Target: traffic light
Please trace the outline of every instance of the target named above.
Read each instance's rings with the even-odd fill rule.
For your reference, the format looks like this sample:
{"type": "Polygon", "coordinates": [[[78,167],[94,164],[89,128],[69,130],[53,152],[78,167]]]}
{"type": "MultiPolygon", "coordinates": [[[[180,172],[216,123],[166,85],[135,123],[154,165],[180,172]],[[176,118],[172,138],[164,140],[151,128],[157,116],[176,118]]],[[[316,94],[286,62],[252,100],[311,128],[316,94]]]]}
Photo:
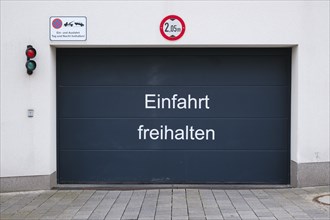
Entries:
{"type": "Polygon", "coordinates": [[[33,72],[33,70],[35,70],[37,65],[35,61],[31,59],[33,59],[36,55],[37,54],[36,50],[33,47],[32,45],[28,45],[25,53],[27,58],[27,61],[25,65],[27,70],[27,72],[30,76],[33,72]]]}

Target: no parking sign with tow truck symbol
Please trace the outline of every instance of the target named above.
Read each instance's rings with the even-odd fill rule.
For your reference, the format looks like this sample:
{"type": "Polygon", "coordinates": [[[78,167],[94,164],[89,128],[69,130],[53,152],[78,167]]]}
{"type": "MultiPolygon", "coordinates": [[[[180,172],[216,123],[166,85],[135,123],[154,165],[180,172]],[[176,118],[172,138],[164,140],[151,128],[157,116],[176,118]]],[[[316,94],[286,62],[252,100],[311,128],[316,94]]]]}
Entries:
{"type": "Polygon", "coordinates": [[[50,40],[53,41],[83,41],[87,40],[87,18],[83,16],[54,16],[50,17],[50,40]]]}

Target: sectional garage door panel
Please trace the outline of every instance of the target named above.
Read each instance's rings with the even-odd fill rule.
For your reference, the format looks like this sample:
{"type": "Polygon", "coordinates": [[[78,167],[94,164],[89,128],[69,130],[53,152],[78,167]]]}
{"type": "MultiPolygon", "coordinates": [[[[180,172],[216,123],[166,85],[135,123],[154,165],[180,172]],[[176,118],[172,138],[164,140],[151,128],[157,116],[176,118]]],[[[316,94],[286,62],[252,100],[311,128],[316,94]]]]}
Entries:
{"type": "MultiPolygon", "coordinates": [[[[289,92],[287,86],[195,86],[147,86],[149,87],[141,86],[137,87],[131,86],[86,86],[72,87],[67,86],[59,88],[59,94],[61,98],[62,110],[59,112],[61,117],[67,118],[84,117],[116,118],[131,117],[150,117],[154,118],[165,117],[173,117],[177,118],[188,117],[204,117],[208,118],[213,117],[279,117],[288,118],[289,114],[287,110],[289,99],[289,92]],[[196,102],[191,102],[191,109],[173,109],[172,102],[170,103],[171,109],[145,109],[145,94],[158,94],[162,97],[171,97],[175,94],[178,94],[178,98],[187,98],[189,94],[192,97],[203,97],[207,94],[210,100],[208,103],[210,108],[192,109],[196,102]]],[[[151,105],[157,106],[156,101],[151,105]]],[[[151,99],[157,101],[156,96],[151,99]]]]}
{"type": "Polygon", "coordinates": [[[288,50],[279,49],[267,50],[249,50],[241,51],[229,49],[173,49],[137,49],[133,52],[132,49],[76,49],[72,50],[68,49],[58,50],[57,62],[62,63],[57,68],[58,72],[64,73],[58,76],[58,83],[63,86],[66,85],[71,86],[94,85],[98,86],[105,85],[129,85],[141,86],[150,85],[158,86],[171,85],[188,86],[205,85],[209,86],[214,85],[288,85],[290,79],[286,73],[291,68],[287,58],[288,50]],[[80,66],[78,72],[75,64],[80,66]],[[62,56],[64,52],[66,57],[62,56]]]}
{"type": "MultiPolygon", "coordinates": [[[[66,150],[108,150],[110,145],[112,150],[243,150],[247,151],[254,150],[280,150],[287,151],[288,129],[288,119],[260,118],[237,118],[233,119],[221,118],[210,119],[204,118],[186,118],[175,119],[171,118],[161,119],[138,119],[132,118],[130,119],[61,119],[60,124],[61,149],[66,150]],[[160,128],[160,125],[168,125],[169,128],[174,129],[184,128],[187,124],[197,128],[203,129],[212,128],[216,131],[216,141],[200,140],[182,140],[180,144],[176,141],[164,141],[166,140],[155,141],[151,139],[136,141],[138,134],[137,129],[141,124],[149,128],[160,128]]],[[[210,140],[212,135],[209,135],[210,140]]]]}
{"type": "Polygon", "coordinates": [[[156,49],[57,49],[57,78],[58,178],[60,183],[253,183],[286,184],[289,180],[290,85],[291,49],[176,49],[154,48],[156,49]]]}
{"type": "Polygon", "coordinates": [[[288,172],[287,163],[287,153],[282,151],[221,151],[211,151],[199,150],[193,151],[171,150],[161,151],[155,150],[131,151],[129,152],[120,150],[110,151],[68,151],[60,151],[60,156],[62,160],[60,164],[62,183],[169,183],[213,183],[217,182],[224,183],[265,183],[265,177],[267,177],[267,183],[278,184],[287,183],[287,176],[283,172],[288,172]],[[263,167],[261,164],[267,164],[263,167]]]}

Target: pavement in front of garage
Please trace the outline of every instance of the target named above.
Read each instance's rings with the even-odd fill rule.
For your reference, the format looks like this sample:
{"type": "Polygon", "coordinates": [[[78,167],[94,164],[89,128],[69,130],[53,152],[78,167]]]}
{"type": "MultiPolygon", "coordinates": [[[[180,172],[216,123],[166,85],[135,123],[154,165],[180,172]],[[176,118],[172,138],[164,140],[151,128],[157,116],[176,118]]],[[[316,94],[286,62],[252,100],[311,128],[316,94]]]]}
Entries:
{"type": "Polygon", "coordinates": [[[129,190],[118,191],[112,190],[55,190],[37,191],[13,193],[0,193],[1,209],[0,219],[96,219],[131,220],[135,219],[144,220],[149,220],[153,219],[160,220],[210,220],[223,219],[230,220],[239,219],[290,220],[306,219],[330,220],[330,206],[316,202],[316,197],[329,194],[330,186],[325,187],[294,188],[276,189],[245,189],[241,190],[235,189],[171,189],[129,190]]]}

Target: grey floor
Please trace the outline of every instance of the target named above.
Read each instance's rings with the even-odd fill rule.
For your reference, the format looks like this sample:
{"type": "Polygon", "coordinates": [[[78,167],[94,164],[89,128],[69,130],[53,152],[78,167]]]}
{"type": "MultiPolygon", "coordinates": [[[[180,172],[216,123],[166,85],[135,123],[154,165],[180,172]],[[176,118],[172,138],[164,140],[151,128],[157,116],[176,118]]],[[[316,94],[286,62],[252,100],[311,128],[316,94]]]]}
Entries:
{"type": "Polygon", "coordinates": [[[96,219],[131,220],[135,219],[144,220],[149,220],[153,219],[160,220],[189,220],[244,219],[276,219],[280,220],[293,219],[315,219],[330,220],[330,211],[329,206],[319,204],[311,200],[316,196],[323,194],[329,194],[329,187],[315,187],[311,188],[289,189],[224,190],[214,189],[162,189],[119,191],[93,190],[54,190],[13,193],[0,193],[1,209],[0,219],[96,219]]]}

